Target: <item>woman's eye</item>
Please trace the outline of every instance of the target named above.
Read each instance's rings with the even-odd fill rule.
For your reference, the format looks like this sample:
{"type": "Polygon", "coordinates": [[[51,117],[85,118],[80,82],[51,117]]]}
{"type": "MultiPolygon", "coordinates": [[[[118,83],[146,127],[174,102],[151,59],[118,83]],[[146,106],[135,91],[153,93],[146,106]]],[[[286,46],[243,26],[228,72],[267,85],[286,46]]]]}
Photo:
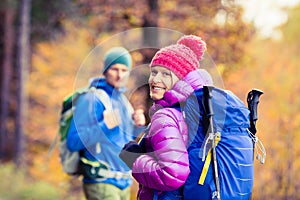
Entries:
{"type": "Polygon", "coordinates": [[[164,71],[163,76],[169,76],[172,75],[168,72],[165,72],[164,71]]]}
{"type": "Polygon", "coordinates": [[[156,75],[157,73],[157,71],[151,71],[151,75],[156,75]]]}

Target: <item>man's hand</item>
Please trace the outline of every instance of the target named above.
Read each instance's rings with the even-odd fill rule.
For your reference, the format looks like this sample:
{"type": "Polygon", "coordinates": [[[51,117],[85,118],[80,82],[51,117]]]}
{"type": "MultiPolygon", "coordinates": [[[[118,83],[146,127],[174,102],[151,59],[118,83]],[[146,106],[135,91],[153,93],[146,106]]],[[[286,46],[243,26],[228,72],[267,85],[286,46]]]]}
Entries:
{"type": "Polygon", "coordinates": [[[109,128],[107,129],[112,129],[119,125],[121,121],[119,111],[118,109],[114,109],[113,111],[104,110],[103,115],[104,121],[106,125],[109,128]]]}
{"type": "Polygon", "coordinates": [[[133,119],[136,126],[144,126],[146,122],[146,119],[144,114],[144,110],[142,109],[138,109],[136,110],[135,110],[132,116],[133,119]]]}

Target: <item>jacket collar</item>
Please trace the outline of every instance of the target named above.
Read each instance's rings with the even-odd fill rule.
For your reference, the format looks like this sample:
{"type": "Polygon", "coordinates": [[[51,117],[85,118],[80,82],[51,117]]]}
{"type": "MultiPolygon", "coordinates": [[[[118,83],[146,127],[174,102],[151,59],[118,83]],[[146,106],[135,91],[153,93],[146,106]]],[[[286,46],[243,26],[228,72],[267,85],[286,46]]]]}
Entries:
{"type": "Polygon", "coordinates": [[[112,92],[124,93],[126,91],[126,87],[116,88],[111,85],[107,83],[104,77],[99,77],[101,78],[97,77],[99,78],[91,78],[90,81],[90,86],[88,87],[94,87],[98,89],[102,89],[106,91],[110,96],[114,93],[112,92]]]}

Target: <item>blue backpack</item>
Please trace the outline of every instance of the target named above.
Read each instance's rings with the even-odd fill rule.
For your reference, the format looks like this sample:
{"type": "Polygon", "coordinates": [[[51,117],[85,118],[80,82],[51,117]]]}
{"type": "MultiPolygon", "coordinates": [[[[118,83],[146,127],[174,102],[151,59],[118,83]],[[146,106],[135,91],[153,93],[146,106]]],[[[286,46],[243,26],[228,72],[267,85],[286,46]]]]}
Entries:
{"type": "Polygon", "coordinates": [[[251,199],[252,190],[254,178],[254,149],[253,136],[249,130],[250,122],[250,111],[238,97],[228,90],[213,88],[211,92],[212,96],[212,109],[214,114],[212,119],[213,127],[216,137],[215,143],[216,145],[215,152],[217,163],[217,171],[218,183],[215,182],[216,176],[213,164],[211,143],[207,141],[208,134],[206,134],[209,127],[206,126],[208,120],[205,114],[205,109],[203,103],[203,88],[197,90],[188,98],[183,107],[184,113],[189,130],[189,135],[188,148],[190,164],[190,174],[183,188],[184,200],[192,200],[197,199],[206,200],[216,199],[217,195],[217,184],[219,188],[219,199],[226,200],[246,200],[251,199]]]}

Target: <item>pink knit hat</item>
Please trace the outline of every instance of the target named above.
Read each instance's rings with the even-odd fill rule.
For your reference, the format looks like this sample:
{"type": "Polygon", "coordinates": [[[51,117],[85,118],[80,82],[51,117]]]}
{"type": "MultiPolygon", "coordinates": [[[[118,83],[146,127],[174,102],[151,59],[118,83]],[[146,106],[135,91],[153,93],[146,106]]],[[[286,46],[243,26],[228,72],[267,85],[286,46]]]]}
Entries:
{"type": "Polygon", "coordinates": [[[188,35],[180,38],[175,45],[171,45],[163,48],[158,51],[153,58],[150,64],[150,67],[157,66],[163,66],[169,69],[180,79],[181,79],[190,72],[195,70],[200,67],[199,61],[203,58],[204,53],[206,50],[206,44],[200,37],[193,35],[188,35]]]}

